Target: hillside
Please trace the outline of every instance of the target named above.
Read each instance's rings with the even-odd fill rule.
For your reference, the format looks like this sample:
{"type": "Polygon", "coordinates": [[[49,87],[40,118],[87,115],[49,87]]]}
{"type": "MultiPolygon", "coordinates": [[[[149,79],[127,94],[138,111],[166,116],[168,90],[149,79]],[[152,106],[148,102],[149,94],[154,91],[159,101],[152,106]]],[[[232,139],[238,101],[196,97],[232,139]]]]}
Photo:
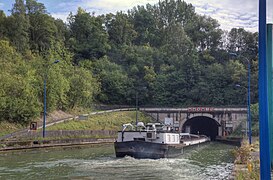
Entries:
{"type": "MultiPolygon", "coordinates": [[[[48,127],[47,130],[114,130],[116,131],[121,130],[123,124],[128,123],[136,124],[135,123],[136,119],[136,115],[135,111],[121,111],[119,112],[115,112],[96,115],[91,116],[90,115],[88,120],[72,120],[67,122],[61,123],[48,127]]],[[[139,121],[141,121],[145,123],[154,121],[149,116],[145,116],[144,114],[139,112],[139,121]]]]}
{"type": "Polygon", "coordinates": [[[44,97],[46,91],[47,113],[56,110],[69,111],[75,108],[92,108],[94,104],[119,105],[135,105],[137,100],[139,105],[179,107],[190,105],[205,105],[212,106],[245,104],[245,88],[236,88],[236,83],[243,87],[247,87],[247,60],[251,66],[251,99],[254,104],[258,99],[257,91],[258,69],[257,57],[258,49],[258,34],[239,28],[234,28],[229,31],[223,31],[217,21],[211,17],[197,14],[193,5],[181,0],[163,0],[154,5],[137,6],[125,12],[121,12],[98,15],[88,12],[80,7],[75,14],[67,14],[68,18],[67,22],[52,17],[48,12],[44,4],[36,0],[15,0],[9,15],[0,10],[0,121],[6,121],[14,123],[26,124],[40,116],[43,111],[44,97]]]}

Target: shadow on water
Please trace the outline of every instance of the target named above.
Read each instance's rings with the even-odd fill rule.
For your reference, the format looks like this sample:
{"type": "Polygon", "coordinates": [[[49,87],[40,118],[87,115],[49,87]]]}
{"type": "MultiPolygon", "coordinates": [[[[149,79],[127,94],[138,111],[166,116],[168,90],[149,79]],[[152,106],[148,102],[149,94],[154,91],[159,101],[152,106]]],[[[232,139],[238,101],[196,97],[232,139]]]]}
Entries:
{"type": "Polygon", "coordinates": [[[234,147],[216,143],[209,144],[203,145],[179,157],[171,159],[161,159],[157,160],[145,159],[135,159],[130,157],[120,158],[115,158],[114,153],[113,145],[107,145],[81,148],[57,149],[52,149],[37,151],[20,152],[0,154],[0,179],[37,179],[37,177],[42,177],[45,179],[130,179],[183,179],[187,180],[202,179],[228,179],[228,176],[231,172],[233,165],[233,159],[229,151],[234,147]]]}

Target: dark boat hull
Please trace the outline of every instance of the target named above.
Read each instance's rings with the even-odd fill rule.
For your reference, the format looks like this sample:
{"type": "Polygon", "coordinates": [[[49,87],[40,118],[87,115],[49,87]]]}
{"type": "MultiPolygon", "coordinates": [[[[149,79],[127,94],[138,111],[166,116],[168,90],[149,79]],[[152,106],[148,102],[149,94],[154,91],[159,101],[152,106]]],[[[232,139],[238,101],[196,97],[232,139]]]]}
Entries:
{"type": "Polygon", "coordinates": [[[116,142],[114,143],[116,155],[116,157],[122,157],[129,156],[140,159],[145,158],[155,159],[164,158],[175,157],[179,155],[183,154],[184,149],[185,145],[181,144],[174,145],[155,143],[151,142],[139,141],[127,141],[125,142],[116,142]]]}

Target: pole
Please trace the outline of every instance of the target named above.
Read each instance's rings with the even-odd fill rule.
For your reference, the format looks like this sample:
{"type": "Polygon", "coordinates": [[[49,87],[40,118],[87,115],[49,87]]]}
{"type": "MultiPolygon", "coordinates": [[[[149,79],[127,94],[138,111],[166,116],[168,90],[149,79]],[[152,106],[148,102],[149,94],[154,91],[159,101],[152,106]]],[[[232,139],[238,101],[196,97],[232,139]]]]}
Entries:
{"type": "Polygon", "coordinates": [[[272,106],[273,108],[272,93],[272,70],[273,64],[272,66],[273,57],[272,53],[273,45],[273,36],[272,31],[273,25],[271,24],[267,24],[267,75],[268,73],[267,77],[268,83],[267,81],[268,95],[268,102],[269,120],[269,139],[270,137],[269,144],[270,148],[271,164],[273,161],[273,133],[272,135],[273,129],[273,111],[272,106]]]}
{"type": "Polygon", "coordinates": [[[136,127],[138,123],[138,92],[136,90],[136,127]]]}
{"type": "Polygon", "coordinates": [[[249,140],[249,144],[252,144],[252,132],[251,125],[252,127],[251,116],[251,108],[250,110],[251,103],[250,88],[251,72],[250,73],[251,69],[250,66],[250,62],[248,59],[247,63],[248,61],[248,93],[247,91],[248,99],[247,97],[248,103],[247,101],[248,107],[248,132],[249,140]]]}
{"type": "Polygon", "coordinates": [[[45,134],[46,122],[46,77],[45,75],[44,82],[44,106],[43,121],[43,138],[45,138],[45,134]]]}
{"type": "Polygon", "coordinates": [[[245,86],[239,86],[245,89],[246,91],[246,104],[247,108],[246,106],[247,110],[247,116],[245,124],[245,137],[248,138],[249,136],[248,135],[248,131],[249,127],[248,129],[249,119],[249,110],[248,106],[249,108],[248,99],[248,88],[243,87],[245,86]]]}
{"type": "Polygon", "coordinates": [[[46,113],[47,115],[46,106],[47,106],[46,103],[46,83],[48,70],[50,67],[52,65],[60,62],[59,60],[55,60],[54,62],[46,67],[44,79],[44,106],[43,121],[43,132],[42,134],[44,139],[46,135],[45,128],[46,130],[46,113]]]}
{"type": "Polygon", "coordinates": [[[268,98],[267,85],[267,78],[266,51],[266,0],[259,0],[259,120],[260,142],[260,179],[265,180],[269,180],[271,179],[270,168],[271,170],[270,163],[270,156],[269,144],[268,111],[268,101],[267,96],[268,98]]]}
{"type": "MultiPolygon", "coordinates": [[[[247,111],[247,118],[245,126],[245,136],[247,139],[248,135],[248,118],[249,120],[248,110],[247,111]]],[[[248,109],[248,107],[246,108],[248,109]]]]}
{"type": "MultiPolygon", "coordinates": [[[[248,135],[249,140],[249,144],[253,143],[252,142],[252,132],[251,125],[252,127],[251,114],[251,108],[250,110],[251,104],[251,96],[250,91],[251,75],[251,67],[250,60],[245,57],[243,58],[247,61],[248,75],[248,87],[246,88],[238,84],[239,85],[235,85],[238,87],[242,87],[247,90],[247,112],[246,129],[245,127],[246,133],[245,131],[246,138],[248,135]]],[[[229,54],[237,56],[237,54],[235,53],[231,53],[229,54]]]]}

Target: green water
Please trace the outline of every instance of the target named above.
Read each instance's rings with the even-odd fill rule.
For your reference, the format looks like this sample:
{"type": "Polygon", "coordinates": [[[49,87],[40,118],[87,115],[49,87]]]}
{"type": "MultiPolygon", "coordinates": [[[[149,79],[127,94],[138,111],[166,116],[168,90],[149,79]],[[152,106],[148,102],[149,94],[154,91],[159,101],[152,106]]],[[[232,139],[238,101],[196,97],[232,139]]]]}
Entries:
{"type": "Polygon", "coordinates": [[[110,179],[169,179],[201,180],[213,179],[217,180],[222,179],[228,179],[233,167],[233,159],[230,151],[235,147],[217,143],[210,143],[199,147],[188,153],[177,158],[153,160],[147,159],[135,159],[130,157],[120,158],[115,158],[113,145],[102,145],[89,147],[87,146],[74,148],[38,150],[33,151],[19,152],[0,153],[0,179],[74,179],[101,179],[105,180],[110,179]]]}

